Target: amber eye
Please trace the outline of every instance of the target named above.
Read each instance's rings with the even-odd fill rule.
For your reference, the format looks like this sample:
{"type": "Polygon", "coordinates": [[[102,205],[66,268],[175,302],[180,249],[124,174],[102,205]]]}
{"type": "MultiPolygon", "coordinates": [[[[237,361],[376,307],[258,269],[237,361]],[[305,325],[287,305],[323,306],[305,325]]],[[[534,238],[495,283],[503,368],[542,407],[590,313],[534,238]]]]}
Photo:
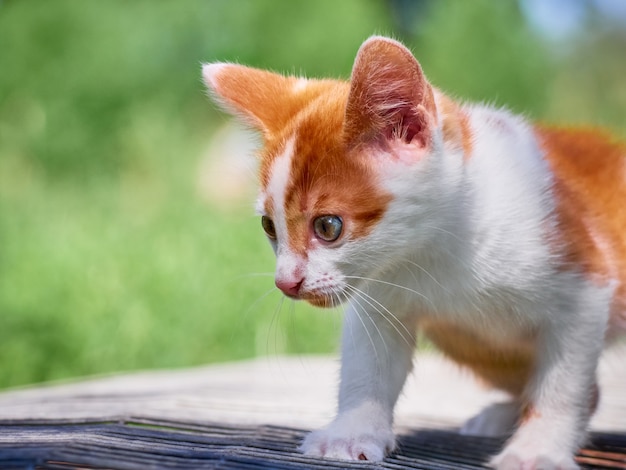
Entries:
{"type": "Polygon", "coordinates": [[[273,222],[270,218],[266,216],[262,216],[261,223],[262,221],[262,226],[266,234],[270,239],[275,240],[276,240],[276,233],[275,226],[273,222]]]}
{"type": "Polygon", "coordinates": [[[335,215],[326,215],[315,218],[313,226],[316,236],[322,240],[328,242],[332,242],[338,239],[342,233],[343,223],[341,218],[335,215]]]}

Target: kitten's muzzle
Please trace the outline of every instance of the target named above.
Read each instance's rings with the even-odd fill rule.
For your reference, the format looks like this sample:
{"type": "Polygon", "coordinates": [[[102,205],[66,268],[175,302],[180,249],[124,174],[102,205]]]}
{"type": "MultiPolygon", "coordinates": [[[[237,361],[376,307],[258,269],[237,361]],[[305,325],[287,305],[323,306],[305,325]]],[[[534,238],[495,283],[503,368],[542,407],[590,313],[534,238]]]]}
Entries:
{"type": "Polygon", "coordinates": [[[316,307],[329,308],[333,307],[341,303],[338,299],[338,297],[316,290],[310,290],[303,286],[305,279],[296,277],[297,278],[278,278],[275,280],[275,284],[282,292],[286,296],[295,300],[304,300],[316,307]]]}

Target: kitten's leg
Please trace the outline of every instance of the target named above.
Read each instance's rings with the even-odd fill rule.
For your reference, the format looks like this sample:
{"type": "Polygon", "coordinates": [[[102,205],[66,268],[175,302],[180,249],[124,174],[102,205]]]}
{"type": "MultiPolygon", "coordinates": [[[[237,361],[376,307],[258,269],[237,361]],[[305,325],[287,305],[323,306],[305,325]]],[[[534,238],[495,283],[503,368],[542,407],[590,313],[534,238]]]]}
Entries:
{"type": "Polygon", "coordinates": [[[590,403],[595,392],[595,373],[602,346],[608,311],[607,293],[599,289],[588,288],[578,293],[578,305],[570,305],[567,309],[563,298],[559,310],[550,312],[549,321],[543,326],[539,339],[536,370],[523,396],[526,404],[521,416],[520,426],[503,451],[491,461],[491,465],[499,470],[573,470],[578,468],[574,460],[574,455],[586,438],[586,429],[590,416],[590,403]]]}
{"type": "Polygon", "coordinates": [[[326,428],[308,434],[300,449],[308,455],[349,460],[362,460],[379,461],[396,446],[392,429],[393,409],[411,366],[415,343],[416,322],[414,316],[396,317],[373,305],[363,306],[361,301],[361,305],[352,305],[347,309],[344,325],[342,345],[342,364],[338,415],[326,428]]]}

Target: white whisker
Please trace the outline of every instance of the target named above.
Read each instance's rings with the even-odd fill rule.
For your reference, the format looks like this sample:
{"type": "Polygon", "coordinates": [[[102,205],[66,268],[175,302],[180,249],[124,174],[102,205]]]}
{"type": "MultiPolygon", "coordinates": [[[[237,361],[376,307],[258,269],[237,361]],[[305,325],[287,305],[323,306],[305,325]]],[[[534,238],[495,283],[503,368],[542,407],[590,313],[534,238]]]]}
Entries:
{"type": "Polygon", "coordinates": [[[423,223],[423,227],[439,231],[446,234],[451,236],[457,240],[465,244],[466,242],[467,241],[463,240],[453,232],[447,230],[440,227],[424,224],[423,223]]]}
{"type": "MultiPolygon", "coordinates": [[[[268,330],[268,334],[266,340],[266,350],[269,355],[270,350],[269,343],[271,335],[272,328],[278,328],[278,319],[284,303],[286,297],[281,296],[280,300],[272,316],[268,330]]],[[[275,345],[274,349],[276,353],[276,331],[275,331],[274,339],[275,345]]]]}
{"type": "MultiPolygon", "coordinates": [[[[253,309],[262,301],[274,292],[278,290],[276,287],[272,287],[255,300],[244,312],[239,318],[238,316],[240,322],[246,322],[248,316],[253,309]]],[[[233,342],[234,338],[237,333],[237,328],[231,334],[230,342],[233,342]]]]}
{"type": "Polygon", "coordinates": [[[347,279],[355,279],[369,281],[398,288],[407,291],[416,295],[422,298],[434,306],[431,300],[423,294],[415,290],[408,287],[390,282],[372,278],[357,276],[348,276],[348,275],[344,277],[347,279]]]}
{"type": "MultiPolygon", "coordinates": [[[[373,339],[370,333],[356,307],[359,306],[361,310],[365,313],[370,321],[375,326],[375,324],[369,315],[367,315],[366,311],[360,304],[357,299],[352,299],[355,301],[351,304],[357,317],[361,323],[362,326],[369,339],[371,346],[376,358],[376,363],[380,366],[380,361],[377,348],[373,339]]],[[[379,329],[377,329],[379,334],[383,340],[383,345],[384,343],[386,349],[386,344],[379,329]]]]}
{"type": "Polygon", "coordinates": [[[274,276],[274,272],[260,272],[258,273],[250,273],[239,275],[227,281],[227,282],[232,283],[239,280],[252,277],[272,277],[274,276]]]}
{"type": "Polygon", "coordinates": [[[410,260],[405,260],[405,261],[421,270],[424,274],[425,274],[437,285],[448,294],[452,293],[443,285],[429,272],[427,270],[417,263],[410,260]]]}
{"type": "Polygon", "coordinates": [[[393,314],[390,310],[372,296],[361,290],[353,286],[348,286],[353,292],[366,302],[380,314],[394,329],[409,346],[411,346],[415,344],[414,334],[411,333],[397,316],[393,314]],[[394,321],[401,326],[404,331],[402,331],[395,325],[394,321]],[[372,301],[381,307],[384,311],[382,311],[372,303],[372,301]],[[386,312],[391,318],[387,317],[383,312],[386,312]],[[409,337],[405,336],[405,332],[409,337]]]}

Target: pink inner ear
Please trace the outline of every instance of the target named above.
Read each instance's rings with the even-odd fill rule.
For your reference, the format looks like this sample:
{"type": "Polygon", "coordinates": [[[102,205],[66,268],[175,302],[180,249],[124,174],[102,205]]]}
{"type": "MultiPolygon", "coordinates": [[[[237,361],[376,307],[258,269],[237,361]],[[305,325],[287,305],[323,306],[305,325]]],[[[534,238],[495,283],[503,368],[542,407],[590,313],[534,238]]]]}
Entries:
{"type": "Polygon", "coordinates": [[[431,133],[429,121],[426,114],[426,110],[421,106],[412,107],[406,106],[395,110],[390,110],[385,120],[389,123],[384,132],[385,137],[389,140],[400,140],[407,144],[415,144],[418,148],[429,149],[430,147],[431,133]]]}

